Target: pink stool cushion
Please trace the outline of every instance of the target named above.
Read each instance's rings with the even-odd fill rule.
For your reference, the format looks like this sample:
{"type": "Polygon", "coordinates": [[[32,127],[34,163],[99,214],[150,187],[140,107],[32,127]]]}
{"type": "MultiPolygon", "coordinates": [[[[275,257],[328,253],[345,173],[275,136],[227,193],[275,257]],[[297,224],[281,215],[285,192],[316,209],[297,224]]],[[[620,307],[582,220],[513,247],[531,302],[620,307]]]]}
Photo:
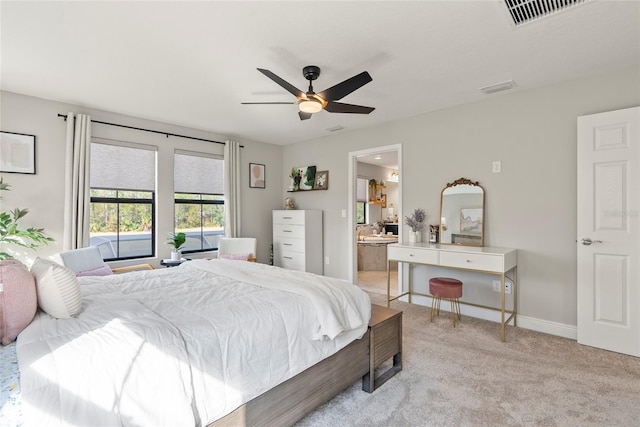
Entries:
{"type": "Polygon", "coordinates": [[[437,277],[429,279],[429,292],[432,296],[451,299],[460,298],[462,297],[462,289],[463,283],[459,280],[451,278],[441,277],[437,277]]]}

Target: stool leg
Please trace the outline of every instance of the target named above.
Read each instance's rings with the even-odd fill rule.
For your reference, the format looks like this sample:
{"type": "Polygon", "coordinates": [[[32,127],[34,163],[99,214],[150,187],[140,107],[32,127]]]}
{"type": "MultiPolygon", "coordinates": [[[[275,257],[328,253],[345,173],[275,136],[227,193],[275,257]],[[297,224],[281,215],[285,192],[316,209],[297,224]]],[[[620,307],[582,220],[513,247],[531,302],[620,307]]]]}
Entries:
{"type": "Polygon", "coordinates": [[[432,296],[432,303],[430,317],[430,321],[433,322],[435,315],[436,306],[436,302],[437,298],[432,296]]]}
{"type": "Polygon", "coordinates": [[[456,299],[457,315],[459,320],[461,321],[461,311],[459,299],[456,299]]]}
{"type": "Polygon", "coordinates": [[[453,326],[455,329],[456,323],[456,311],[455,300],[453,299],[449,299],[450,304],[451,316],[453,326]]]}
{"type": "Polygon", "coordinates": [[[440,302],[441,298],[439,297],[432,296],[432,308],[430,318],[430,319],[432,323],[435,317],[440,315],[440,302]]]}

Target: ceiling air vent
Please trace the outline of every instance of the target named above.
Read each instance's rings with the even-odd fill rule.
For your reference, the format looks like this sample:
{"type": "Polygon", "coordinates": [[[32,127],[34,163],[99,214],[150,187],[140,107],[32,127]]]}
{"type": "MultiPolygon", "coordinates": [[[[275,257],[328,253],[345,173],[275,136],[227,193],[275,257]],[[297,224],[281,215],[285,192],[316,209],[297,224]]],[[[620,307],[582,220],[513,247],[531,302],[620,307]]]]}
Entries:
{"type": "Polygon", "coordinates": [[[560,11],[567,8],[578,4],[584,2],[584,0],[504,0],[504,1],[515,24],[520,25],[537,19],[560,11]]]}

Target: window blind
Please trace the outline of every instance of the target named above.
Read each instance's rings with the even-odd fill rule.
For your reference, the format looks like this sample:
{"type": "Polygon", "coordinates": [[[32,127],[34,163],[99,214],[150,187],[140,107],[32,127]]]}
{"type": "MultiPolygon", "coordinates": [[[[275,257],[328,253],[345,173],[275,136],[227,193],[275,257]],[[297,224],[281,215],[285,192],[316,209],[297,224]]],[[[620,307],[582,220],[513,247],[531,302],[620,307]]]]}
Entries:
{"type": "Polygon", "coordinates": [[[363,178],[357,178],[357,201],[360,202],[367,202],[368,200],[368,180],[363,178]]]}
{"type": "Polygon", "coordinates": [[[148,149],[130,147],[119,145],[112,145],[92,142],[91,147],[90,172],[90,184],[91,188],[143,191],[155,191],[155,177],[156,153],[152,146],[148,149]]]}
{"type": "Polygon", "coordinates": [[[174,192],[181,193],[205,194],[220,195],[224,194],[224,160],[218,156],[201,153],[195,153],[180,151],[176,151],[174,155],[174,192]]]}

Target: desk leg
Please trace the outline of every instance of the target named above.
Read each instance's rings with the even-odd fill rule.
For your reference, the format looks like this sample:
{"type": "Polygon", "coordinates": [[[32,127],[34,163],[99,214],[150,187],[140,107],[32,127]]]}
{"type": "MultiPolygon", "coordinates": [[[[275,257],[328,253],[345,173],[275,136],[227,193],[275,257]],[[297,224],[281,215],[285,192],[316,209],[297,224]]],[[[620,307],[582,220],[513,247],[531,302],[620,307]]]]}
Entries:
{"type": "Polygon", "coordinates": [[[501,334],[501,339],[504,343],[506,341],[505,330],[505,276],[503,272],[501,279],[501,334]]]}
{"type": "Polygon", "coordinates": [[[387,263],[387,307],[390,307],[390,262],[392,262],[388,260],[387,263]]]}
{"type": "Polygon", "coordinates": [[[408,302],[412,304],[412,276],[413,264],[409,262],[408,267],[408,302]]]}
{"type": "Polygon", "coordinates": [[[513,319],[513,323],[514,327],[517,327],[517,293],[518,289],[517,276],[517,265],[514,269],[514,273],[513,286],[512,284],[513,290],[513,313],[514,311],[513,319]]]}

